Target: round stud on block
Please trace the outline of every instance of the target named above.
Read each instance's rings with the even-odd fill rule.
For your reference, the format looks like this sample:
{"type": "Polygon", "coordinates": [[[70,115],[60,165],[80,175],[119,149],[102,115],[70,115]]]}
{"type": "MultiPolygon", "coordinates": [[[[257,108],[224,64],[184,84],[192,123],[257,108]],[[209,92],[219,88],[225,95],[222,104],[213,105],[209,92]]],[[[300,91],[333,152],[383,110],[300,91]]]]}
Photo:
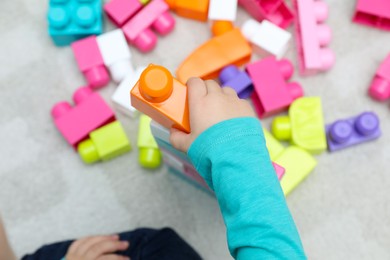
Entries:
{"type": "Polygon", "coordinates": [[[137,38],[132,41],[132,42],[140,51],[144,52],[148,52],[152,50],[153,50],[157,43],[157,37],[153,31],[149,29],[147,29],[140,33],[137,38]]]}
{"type": "Polygon", "coordinates": [[[213,36],[218,36],[230,31],[233,30],[234,26],[232,22],[228,21],[213,21],[211,29],[213,36]]]}
{"type": "Polygon", "coordinates": [[[51,111],[51,114],[54,119],[58,119],[59,118],[63,115],[65,114],[72,109],[71,105],[68,102],[64,101],[62,102],[60,102],[54,105],[51,111]]]}
{"type": "Polygon", "coordinates": [[[320,46],[325,46],[329,44],[332,38],[332,32],[329,26],[325,25],[326,24],[322,24],[317,26],[317,35],[319,42],[320,46]]]}
{"type": "Polygon", "coordinates": [[[153,169],[158,168],[161,164],[161,154],[159,150],[154,148],[140,148],[139,155],[139,162],[142,167],[149,169],[153,169]]]}
{"type": "Polygon", "coordinates": [[[257,22],[257,21],[253,19],[249,19],[242,25],[241,30],[242,33],[245,38],[249,41],[258,33],[261,28],[261,24],[257,22]]]}
{"type": "Polygon", "coordinates": [[[95,145],[91,139],[87,139],[79,144],[77,149],[80,156],[83,161],[88,164],[91,164],[101,159],[100,158],[100,157],[97,150],[95,145]]]}
{"type": "Polygon", "coordinates": [[[74,14],[74,19],[75,23],[82,27],[88,28],[93,26],[97,18],[94,11],[90,6],[86,5],[82,5],[77,8],[75,13],[74,14]]]}
{"type": "Polygon", "coordinates": [[[369,95],[373,98],[379,101],[384,101],[390,98],[390,82],[382,78],[375,76],[375,78],[373,80],[369,89],[369,95]]]}
{"type": "Polygon", "coordinates": [[[224,67],[219,76],[219,79],[222,85],[223,85],[230,80],[237,76],[240,72],[238,68],[234,65],[231,65],[224,67]]]}
{"type": "Polygon", "coordinates": [[[67,13],[66,9],[59,7],[53,7],[49,9],[48,16],[48,20],[50,27],[57,29],[62,29],[66,27],[69,23],[70,19],[68,12],[67,13]]]}
{"type": "Polygon", "coordinates": [[[379,120],[377,116],[374,113],[370,112],[365,112],[358,116],[358,117],[355,122],[355,128],[361,135],[368,136],[374,133],[379,127],[379,120]]]}
{"type": "Polygon", "coordinates": [[[272,123],[272,132],[276,139],[283,141],[286,141],[291,139],[291,132],[292,134],[291,123],[290,118],[287,116],[281,116],[275,118],[272,123]]]}
{"type": "Polygon", "coordinates": [[[91,69],[84,72],[85,78],[86,76],[87,81],[91,88],[96,89],[105,86],[109,83],[110,79],[109,74],[106,68],[102,65],[101,66],[97,66],[92,68],[91,69]]]}
{"type": "Polygon", "coordinates": [[[166,35],[172,31],[174,29],[175,25],[175,20],[172,15],[168,12],[163,13],[165,14],[160,15],[152,25],[155,31],[162,35],[166,35]]]}
{"type": "Polygon", "coordinates": [[[146,99],[151,102],[161,102],[169,98],[172,93],[173,89],[173,78],[170,72],[165,68],[161,66],[151,65],[144,70],[140,77],[139,84],[140,92],[142,96],[146,99]]]}
{"type": "Polygon", "coordinates": [[[86,99],[90,97],[93,92],[92,91],[89,87],[79,87],[74,93],[72,98],[75,104],[79,104],[85,100],[86,99]]]}
{"type": "Polygon", "coordinates": [[[111,75],[111,76],[114,81],[114,82],[119,83],[123,81],[126,77],[127,75],[132,74],[134,73],[134,69],[130,60],[124,60],[117,62],[108,67],[110,71],[111,75]]]}
{"type": "Polygon", "coordinates": [[[335,56],[333,51],[327,48],[324,48],[320,50],[321,66],[321,70],[324,71],[328,70],[333,67],[333,66],[335,63],[335,56]]]}
{"type": "Polygon", "coordinates": [[[292,77],[292,76],[294,72],[294,68],[292,64],[289,60],[285,59],[281,59],[283,60],[278,61],[278,66],[282,74],[284,79],[287,80],[292,77]]]}
{"type": "Polygon", "coordinates": [[[300,84],[295,82],[290,82],[292,83],[288,83],[287,86],[289,92],[292,99],[295,100],[299,98],[304,96],[304,92],[303,89],[300,84]]]}
{"type": "Polygon", "coordinates": [[[322,23],[323,22],[328,18],[329,10],[328,5],[323,1],[314,1],[314,7],[316,19],[318,23],[322,23]]]}
{"type": "Polygon", "coordinates": [[[351,136],[353,132],[353,128],[352,127],[347,121],[343,120],[339,120],[332,124],[332,125],[329,131],[329,137],[336,143],[342,144],[343,143],[347,142],[351,136]]]}

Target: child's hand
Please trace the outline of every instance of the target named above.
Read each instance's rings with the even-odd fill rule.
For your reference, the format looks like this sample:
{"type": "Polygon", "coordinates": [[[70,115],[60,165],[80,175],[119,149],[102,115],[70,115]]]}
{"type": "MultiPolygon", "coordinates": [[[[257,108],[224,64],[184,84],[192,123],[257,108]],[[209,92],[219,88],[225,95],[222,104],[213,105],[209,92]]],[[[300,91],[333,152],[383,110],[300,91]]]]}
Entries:
{"type": "Polygon", "coordinates": [[[112,236],[96,236],[84,238],[73,242],[68,251],[66,256],[66,260],[127,260],[130,258],[114,254],[113,253],[117,251],[121,251],[125,250],[129,247],[129,243],[125,241],[119,241],[119,236],[116,235],[112,236]]]}
{"type": "Polygon", "coordinates": [[[210,127],[218,123],[229,119],[241,117],[255,117],[255,114],[249,103],[245,100],[239,99],[236,93],[232,88],[227,87],[221,88],[214,80],[204,81],[198,78],[192,78],[187,82],[188,90],[188,97],[190,117],[191,133],[187,134],[176,129],[172,128],[171,131],[170,141],[173,146],[180,151],[187,152],[193,141],[204,131],[210,127]]]}

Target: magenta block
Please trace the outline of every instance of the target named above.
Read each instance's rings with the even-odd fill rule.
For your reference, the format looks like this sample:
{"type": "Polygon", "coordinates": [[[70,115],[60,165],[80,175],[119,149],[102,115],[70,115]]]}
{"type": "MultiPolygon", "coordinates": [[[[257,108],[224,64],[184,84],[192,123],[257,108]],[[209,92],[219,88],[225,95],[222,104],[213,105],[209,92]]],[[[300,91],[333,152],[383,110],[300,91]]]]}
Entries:
{"type": "Polygon", "coordinates": [[[139,0],[111,0],[111,1],[107,3],[104,5],[104,9],[108,17],[117,27],[121,27],[122,26],[140,10],[141,10],[143,6],[140,2],[139,0]]]}
{"type": "Polygon", "coordinates": [[[357,23],[373,27],[380,29],[390,31],[390,1],[386,0],[358,0],[357,3],[355,13],[353,19],[354,22],[357,23]]]}
{"type": "Polygon", "coordinates": [[[147,5],[122,27],[122,29],[128,41],[140,50],[144,52],[151,51],[155,46],[157,42],[157,37],[151,29],[153,28],[156,32],[162,35],[166,35],[172,31],[175,25],[175,20],[169,12],[169,6],[162,0],[153,0],[147,5]]]}
{"type": "Polygon", "coordinates": [[[81,87],[74,93],[73,98],[75,105],[73,108],[68,102],[63,101],[56,104],[52,107],[51,114],[57,128],[68,142],[71,145],[76,149],[78,144],[85,139],[88,138],[89,133],[98,128],[115,120],[115,116],[114,113],[104,100],[103,100],[99,94],[95,93],[88,87],[81,87]]]}
{"type": "Polygon", "coordinates": [[[239,70],[237,66],[231,65],[226,67],[221,71],[221,72],[219,76],[220,81],[223,87],[227,86],[233,88],[236,92],[240,98],[245,99],[250,97],[253,91],[253,86],[251,78],[250,78],[246,72],[242,71],[239,70]]]}
{"type": "Polygon", "coordinates": [[[275,163],[272,163],[275,170],[277,176],[279,180],[281,180],[285,173],[285,169],[281,166],[275,163]]]}
{"type": "Polygon", "coordinates": [[[238,2],[252,17],[261,22],[262,20],[266,19],[284,29],[288,27],[293,21],[294,16],[292,12],[288,7],[284,1],[285,0],[238,0],[238,2]]]}
{"type": "Polygon", "coordinates": [[[246,70],[251,78],[253,83],[254,89],[255,90],[252,95],[252,100],[256,111],[259,117],[262,118],[270,116],[280,112],[288,108],[293,101],[303,95],[303,91],[301,87],[298,83],[288,83],[287,81],[293,74],[294,69],[290,61],[285,59],[278,61],[274,57],[270,57],[247,65],[246,70]]]}
{"type": "Polygon", "coordinates": [[[328,148],[331,152],[339,150],[358,144],[362,143],[379,138],[381,136],[380,123],[379,119],[375,113],[371,112],[365,112],[357,116],[344,120],[340,120],[326,126],[327,139],[328,143],[328,148]]]}
{"type": "Polygon", "coordinates": [[[323,0],[294,0],[293,2],[296,12],[295,34],[299,66],[299,71],[301,75],[312,75],[322,71],[326,71],[333,67],[335,60],[335,55],[331,49],[324,47],[330,44],[332,36],[331,29],[326,25],[324,23],[328,15],[328,7],[323,0]]]}
{"type": "Polygon", "coordinates": [[[80,71],[83,73],[88,83],[91,88],[97,88],[102,87],[108,84],[110,80],[109,75],[104,63],[100,50],[97,43],[96,36],[91,36],[84,39],[74,42],[71,46],[77,63],[80,71]]]}
{"type": "Polygon", "coordinates": [[[373,79],[369,89],[369,93],[371,97],[379,101],[384,101],[390,98],[390,53],[386,58],[380,65],[373,79]]]}

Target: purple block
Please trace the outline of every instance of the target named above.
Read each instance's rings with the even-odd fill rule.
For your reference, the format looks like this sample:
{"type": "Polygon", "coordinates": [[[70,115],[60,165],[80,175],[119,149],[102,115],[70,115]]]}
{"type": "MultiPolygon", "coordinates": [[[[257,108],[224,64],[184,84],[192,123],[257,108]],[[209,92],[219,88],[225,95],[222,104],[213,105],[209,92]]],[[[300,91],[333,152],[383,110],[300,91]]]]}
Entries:
{"type": "Polygon", "coordinates": [[[245,99],[250,97],[253,91],[253,84],[251,79],[247,73],[243,71],[240,71],[236,66],[232,65],[225,67],[221,72],[219,76],[220,81],[223,87],[229,86],[229,87],[233,88],[241,99],[245,99]]]}
{"type": "Polygon", "coordinates": [[[362,143],[379,138],[381,136],[380,123],[379,119],[375,113],[371,112],[365,112],[357,116],[343,120],[339,120],[333,123],[326,126],[327,139],[328,143],[328,148],[330,152],[339,150],[358,144],[362,143]]]}

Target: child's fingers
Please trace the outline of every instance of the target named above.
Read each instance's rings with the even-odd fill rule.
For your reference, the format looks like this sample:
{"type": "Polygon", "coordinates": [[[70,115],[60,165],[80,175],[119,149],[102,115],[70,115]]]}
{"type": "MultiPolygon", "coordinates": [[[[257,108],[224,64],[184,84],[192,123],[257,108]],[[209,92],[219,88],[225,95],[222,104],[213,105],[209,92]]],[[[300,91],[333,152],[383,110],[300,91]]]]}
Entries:
{"type": "Polygon", "coordinates": [[[207,94],[216,93],[221,93],[222,91],[222,89],[216,81],[212,80],[209,80],[205,81],[205,82],[207,90],[207,94]]]}
{"type": "Polygon", "coordinates": [[[189,135],[181,131],[174,128],[171,128],[170,133],[170,141],[173,147],[180,151],[187,152],[187,146],[189,135]]]}
{"type": "Polygon", "coordinates": [[[199,78],[197,78],[193,77],[195,78],[191,78],[187,81],[188,93],[188,98],[190,107],[192,107],[194,103],[203,97],[207,95],[207,90],[204,81],[199,78]]]}
{"type": "Polygon", "coordinates": [[[233,88],[229,87],[223,87],[222,90],[223,93],[229,96],[233,96],[238,97],[237,93],[233,88]]]}
{"type": "Polygon", "coordinates": [[[106,240],[95,244],[90,248],[86,255],[87,259],[96,259],[101,256],[106,254],[113,253],[113,252],[126,250],[129,246],[129,242],[125,241],[120,241],[106,240]]]}
{"type": "Polygon", "coordinates": [[[105,255],[98,258],[95,260],[130,260],[130,258],[128,257],[112,254],[108,255],[105,255]]]}
{"type": "Polygon", "coordinates": [[[69,248],[69,253],[75,253],[79,255],[84,255],[94,244],[99,243],[106,240],[118,240],[119,238],[119,236],[115,235],[111,236],[98,236],[88,237],[81,239],[77,241],[72,244],[70,250],[69,248]]]}

